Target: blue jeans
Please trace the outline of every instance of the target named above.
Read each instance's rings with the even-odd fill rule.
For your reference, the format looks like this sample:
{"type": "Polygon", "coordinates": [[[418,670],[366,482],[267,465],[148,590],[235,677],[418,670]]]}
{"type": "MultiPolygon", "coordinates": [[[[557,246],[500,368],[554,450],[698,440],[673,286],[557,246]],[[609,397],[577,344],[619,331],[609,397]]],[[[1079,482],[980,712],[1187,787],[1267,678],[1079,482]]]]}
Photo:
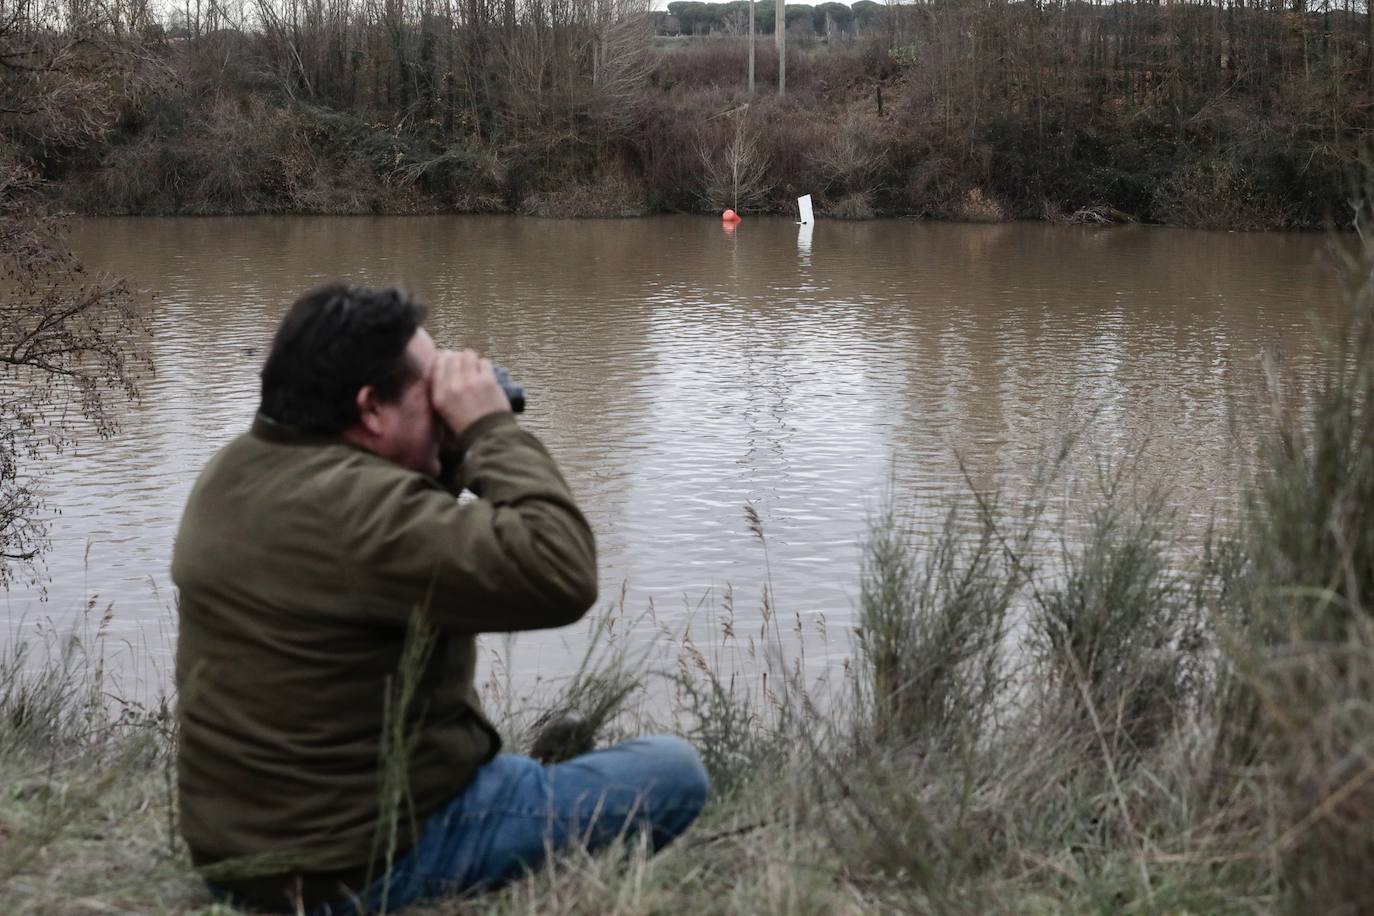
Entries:
{"type": "MultiPolygon", "coordinates": [[[[427,820],[415,845],[395,863],[389,876],[377,879],[359,898],[367,910],[391,912],[436,896],[480,891],[496,887],[542,865],[551,852],[576,847],[596,851],[624,835],[643,834],[655,851],[673,840],[697,817],[707,798],[708,777],[697,753],[686,741],[671,737],[645,737],[549,766],[523,756],[501,754],[483,767],[461,793],[427,820]]],[[[351,903],[320,908],[320,913],[356,913],[351,903]]]]}

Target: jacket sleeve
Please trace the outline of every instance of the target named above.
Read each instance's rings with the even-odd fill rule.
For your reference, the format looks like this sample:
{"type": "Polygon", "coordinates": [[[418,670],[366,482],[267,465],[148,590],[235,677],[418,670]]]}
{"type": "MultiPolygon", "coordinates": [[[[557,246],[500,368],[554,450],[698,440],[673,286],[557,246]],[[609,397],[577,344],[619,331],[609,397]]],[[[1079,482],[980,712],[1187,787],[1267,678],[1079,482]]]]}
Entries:
{"type": "Polygon", "coordinates": [[[343,483],[339,523],[345,576],[358,614],[385,622],[404,623],[417,608],[424,609],[438,628],[474,632],[514,631],[559,626],[576,621],[594,604],[597,592],[596,555],[592,531],[550,455],[536,437],[519,427],[511,415],[499,414],[480,419],[462,438],[463,458],[446,484],[367,456],[343,483]],[[450,491],[464,485],[478,497],[459,502],[450,491]]]}

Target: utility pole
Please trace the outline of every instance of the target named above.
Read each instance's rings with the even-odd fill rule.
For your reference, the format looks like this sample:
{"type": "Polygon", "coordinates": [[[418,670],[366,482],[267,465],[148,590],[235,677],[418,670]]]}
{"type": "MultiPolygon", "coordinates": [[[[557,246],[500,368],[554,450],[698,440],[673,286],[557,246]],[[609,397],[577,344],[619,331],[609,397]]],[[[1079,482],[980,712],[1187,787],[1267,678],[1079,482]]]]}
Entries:
{"type": "Polygon", "coordinates": [[[785,0],[776,0],[775,11],[775,42],[778,54],[778,94],[781,98],[785,94],[785,32],[786,28],[785,9],[785,0]]]}
{"type": "Polygon", "coordinates": [[[748,91],[751,97],[755,91],[755,13],[754,0],[749,1],[749,29],[748,34],[749,38],[748,67],[748,91]]]}

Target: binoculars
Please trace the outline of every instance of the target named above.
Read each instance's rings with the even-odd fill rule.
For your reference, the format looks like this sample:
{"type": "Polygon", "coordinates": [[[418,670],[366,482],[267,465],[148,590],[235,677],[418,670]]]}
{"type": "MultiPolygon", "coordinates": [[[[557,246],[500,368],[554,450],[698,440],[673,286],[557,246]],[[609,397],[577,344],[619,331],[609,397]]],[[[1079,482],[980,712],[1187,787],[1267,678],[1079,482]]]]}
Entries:
{"type": "Polygon", "coordinates": [[[526,402],[525,390],[522,385],[514,380],[506,369],[498,365],[492,366],[497,381],[503,390],[509,402],[512,412],[521,413],[525,410],[526,402]]]}

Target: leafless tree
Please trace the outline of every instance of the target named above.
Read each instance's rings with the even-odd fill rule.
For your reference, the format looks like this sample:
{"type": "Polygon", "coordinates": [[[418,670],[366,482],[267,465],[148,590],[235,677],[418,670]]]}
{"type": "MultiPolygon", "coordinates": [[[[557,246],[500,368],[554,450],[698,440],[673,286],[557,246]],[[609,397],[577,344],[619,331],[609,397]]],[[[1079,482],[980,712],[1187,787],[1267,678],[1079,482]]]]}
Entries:
{"type": "Polygon", "coordinates": [[[113,107],[112,75],[138,56],[136,45],[127,45],[119,56],[97,46],[113,27],[75,18],[63,21],[23,0],[0,0],[0,284],[5,289],[0,301],[0,587],[33,569],[45,541],[40,515],[41,497],[22,465],[71,444],[86,430],[105,437],[114,431],[113,399],[137,398],[139,371],[150,369],[146,317],[132,291],[119,280],[89,273],[65,244],[60,220],[49,212],[26,158],[93,139],[106,129],[113,107]]]}
{"type": "Polygon", "coordinates": [[[748,104],[724,114],[730,123],[728,129],[717,134],[714,143],[704,135],[698,139],[698,152],[703,166],[704,184],[702,190],[703,201],[709,208],[718,209],[728,205],[737,212],[752,205],[764,197],[771,188],[768,157],[758,142],[758,132],[750,120],[748,104]]]}
{"type": "Polygon", "coordinates": [[[138,398],[138,374],[150,369],[145,313],[128,285],[109,276],[89,274],[64,244],[58,219],[40,214],[32,177],[23,166],[12,161],[0,163],[0,270],[7,293],[0,301],[0,586],[6,585],[21,570],[30,570],[44,543],[44,528],[38,517],[42,499],[33,486],[33,473],[23,474],[21,464],[71,445],[85,429],[105,438],[115,431],[111,399],[138,398]]]}

